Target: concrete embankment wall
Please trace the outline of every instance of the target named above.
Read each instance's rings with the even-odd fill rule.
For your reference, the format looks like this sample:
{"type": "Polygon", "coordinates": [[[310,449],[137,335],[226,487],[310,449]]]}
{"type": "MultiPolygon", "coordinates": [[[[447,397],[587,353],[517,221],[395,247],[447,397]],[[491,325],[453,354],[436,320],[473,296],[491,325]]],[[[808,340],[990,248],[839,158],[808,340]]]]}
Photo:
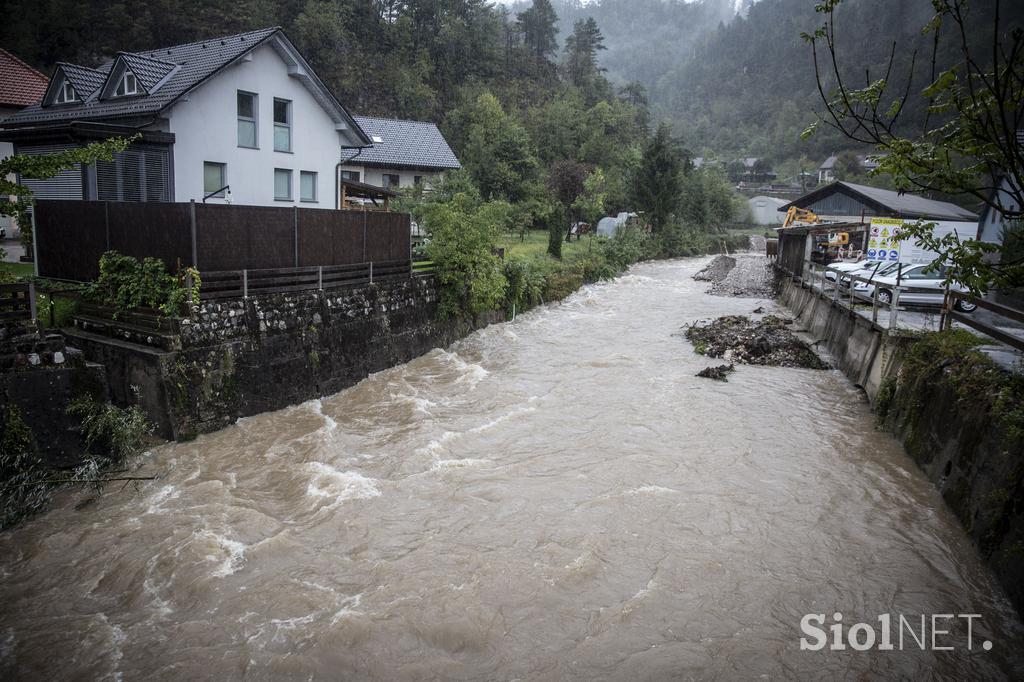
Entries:
{"type": "Polygon", "coordinates": [[[788,279],[782,284],[781,301],[794,315],[799,326],[812,336],[851,381],[863,389],[876,410],[885,414],[879,424],[899,439],[910,456],[933,482],[1007,592],[1019,613],[1024,613],[1024,439],[1015,423],[1000,416],[981,396],[965,394],[938,361],[935,371],[909,382],[901,373],[901,366],[917,338],[892,334],[788,279]]]}
{"type": "Polygon", "coordinates": [[[799,325],[814,339],[818,348],[826,351],[832,361],[856,385],[864,390],[869,399],[873,403],[885,378],[898,370],[900,352],[913,339],[884,333],[868,320],[819,296],[816,292],[786,279],[781,288],[781,301],[794,314],[799,325]]]}
{"type": "Polygon", "coordinates": [[[444,347],[472,331],[477,325],[467,319],[438,320],[437,310],[438,286],[430,276],[375,283],[355,289],[315,291],[203,302],[181,326],[180,336],[169,344],[165,339],[146,346],[136,334],[131,342],[116,338],[124,334],[80,319],[77,328],[69,332],[69,342],[85,351],[87,357],[105,366],[115,403],[140,402],[163,437],[179,440],[222,428],[236,419],[296,404],[350,387],[370,374],[410,360],[438,347],[444,347]]]}

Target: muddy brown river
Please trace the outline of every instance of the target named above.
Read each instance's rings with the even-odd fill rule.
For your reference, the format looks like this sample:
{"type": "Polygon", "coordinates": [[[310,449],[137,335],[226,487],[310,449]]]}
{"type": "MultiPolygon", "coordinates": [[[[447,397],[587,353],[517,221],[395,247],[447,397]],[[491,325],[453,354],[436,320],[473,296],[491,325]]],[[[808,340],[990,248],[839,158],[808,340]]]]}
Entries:
{"type": "Polygon", "coordinates": [[[0,537],[0,677],[5,679],[604,680],[893,678],[996,679],[1022,675],[1023,627],[939,495],[891,437],[878,431],[862,394],[838,372],[740,366],[726,384],[693,376],[707,364],[679,334],[684,324],[703,318],[751,311],[769,301],[708,296],[691,277],[707,259],[641,264],[616,281],[586,287],[562,304],[540,308],[321,400],[251,418],[194,442],[165,445],[144,456],[140,471],[162,475],[137,490],[110,488],[99,501],[76,512],[80,494],[66,494],[50,512],[0,537]],[[893,650],[800,650],[802,616],[827,613],[822,632],[841,611],[843,628],[891,616],[893,650]],[[919,633],[922,614],[928,618],[925,651],[904,631],[901,651],[896,625],[902,615],[919,633]],[[938,620],[940,651],[931,650],[932,614],[978,614],[978,618],[938,620]],[[964,622],[973,625],[973,647],[968,650],[964,622]]]}

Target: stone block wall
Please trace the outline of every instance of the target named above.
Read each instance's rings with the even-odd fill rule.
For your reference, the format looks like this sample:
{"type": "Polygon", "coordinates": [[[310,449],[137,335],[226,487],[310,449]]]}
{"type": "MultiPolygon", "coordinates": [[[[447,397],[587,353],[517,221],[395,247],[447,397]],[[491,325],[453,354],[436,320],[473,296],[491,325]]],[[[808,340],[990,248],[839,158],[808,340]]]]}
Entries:
{"type": "MultiPolygon", "coordinates": [[[[83,348],[89,358],[105,365],[115,403],[135,402],[128,392],[131,385],[141,385],[141,403],[164,438],[186,439],[227,426],[238,418],[296,404],[350,387],[370,374],[410,360],[437,347],[446,346],[477,328],[477,323],[466,319],[438,320],[436,281],[430,276],[378,282],[358,288],[300,292],[201,302],[181,324],[180,341],[173,349],[145,347],[90,333],[73,332],[72,344],[83,348]]],[[[477,322],[483,325],[500,318],[492,316],[477,322]]]]}

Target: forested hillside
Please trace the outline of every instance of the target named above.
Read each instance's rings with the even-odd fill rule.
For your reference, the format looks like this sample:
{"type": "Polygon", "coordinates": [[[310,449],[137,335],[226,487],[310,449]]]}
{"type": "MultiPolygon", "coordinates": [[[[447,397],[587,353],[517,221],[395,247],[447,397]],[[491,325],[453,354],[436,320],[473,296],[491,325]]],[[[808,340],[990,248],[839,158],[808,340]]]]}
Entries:
{"type": "MultiPolygon", "coordinates": [[[[811,50],[800,35],[818,28],[824,19],[815,10],[816,0],[761,0],[736,3],[731,0],[599,0],[585,5],[577,0],[566,0],[556,5],[565,22],[592,15],[605,34],[608,51],[602,61],[611,80],[619,85],[636,81],[646,89],[654,117],[669,119],[696,155],[761,156],[780,162],[806,156],[805,168],[813,169],[829,153],[851,147],[850,142],[826,130],[805,141],[799,135],[814,118],[813,111],[820,108],[811,50]]],[[[900,80],[907,74],[914,49],[919,51],[912,91],[917,93],[931,82],[930,48],[933,34],[923,35],[922,28],[934,12],[929,0],[848,0],[836,11],[841,32],[839,48],[846,57],[844,70],[859,87],[864,85],[864,68],[870,68],[873,79],[881,77],[894,42],[898,48],[893,76],[900,80]]],[[[970,39],[976,44],[991,45],[991,2],[971,3],[970,39]]],[[[950,36],[942,34],[937,68],[941,71],[957,59],[950,36]]],[[[912,100],[917,107],[907,112],[905,124],[914,128],[924,124],[923,100],[912,100]]]]}
{"type": "MultiPolygon", "coordinates": [[[[653,120],[669,119],[690,150],[701,156],[762,156],[779,163],[805,157],[812,168],[825,156],[850,144],[826,131],[805,142],[798,135],[813,119],[819,103],[810,51],[800,34],[821,24],[814,0],[597,0],[584,5],[580,0],[524,1],[502,6],[486,0],[171,0],[143,3],[54,0],[43,3],[23,3],[0,27],[0,44],[45,70],[61,59],[91,65],[121,50],[145,49],[270,25],[282,25],[326,81],[351,108],[362,113],[435,120],[457,128],[457,120],[445,121],[454,109],[485,89],[495,93],[504,106],[522,113],[560,98],[569,84],[587,109],[599,101],[649,104],[653,120]],[[584,51],[605,78],[584,77],[565,48],[577,22],[592,19],[584,51]]],[[[850,0],[840,7],[841,45],[861,83],[865,65],[880,75],[894,41],[898,46],[897,74],[906,73],[914,47],[927,53],[932,36],[920,32],[931,13],[930,1],[850,0]]],[[[977,41],[989,38],[989,3],[972,3],[977,41]]],[[[931,64],[922,55],[914,88],[920,91],[929,81],[931,64]]],[[[910,111],[906,122],[921,125],[924,111],[910,111]]],[[[947,45],[941,54],[953,58],[947,45]]]]}

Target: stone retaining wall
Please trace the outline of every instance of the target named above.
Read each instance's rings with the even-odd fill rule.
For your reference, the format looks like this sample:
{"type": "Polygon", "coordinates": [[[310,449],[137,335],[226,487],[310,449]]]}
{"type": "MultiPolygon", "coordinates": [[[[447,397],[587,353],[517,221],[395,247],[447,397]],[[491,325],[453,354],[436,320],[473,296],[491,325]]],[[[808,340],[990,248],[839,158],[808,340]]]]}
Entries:
{"type": "MultiPolygon", "coordinates": [[[[132,402],[127,390],[132,381],[144,382],[142,404],[165,438],[185,439],[226,426],[238,418],[280,408],[340,391],[373,373],[410,360],[434,348],[446,346],[477,328],[473,321],[462,319],[440,321],[437,314],[437,286],[433,277],[414,278],[384,281],[357,288],[301,292],[254,297],[203,301],[181,325],[179,350],[129,346],[82,330],[69,332],[74,345],[84,348],[88,357],[106,365],[115,402],[132,402]]],[[[484,324],[498,318],[492,317],[478,321],[484,324]]]]}

